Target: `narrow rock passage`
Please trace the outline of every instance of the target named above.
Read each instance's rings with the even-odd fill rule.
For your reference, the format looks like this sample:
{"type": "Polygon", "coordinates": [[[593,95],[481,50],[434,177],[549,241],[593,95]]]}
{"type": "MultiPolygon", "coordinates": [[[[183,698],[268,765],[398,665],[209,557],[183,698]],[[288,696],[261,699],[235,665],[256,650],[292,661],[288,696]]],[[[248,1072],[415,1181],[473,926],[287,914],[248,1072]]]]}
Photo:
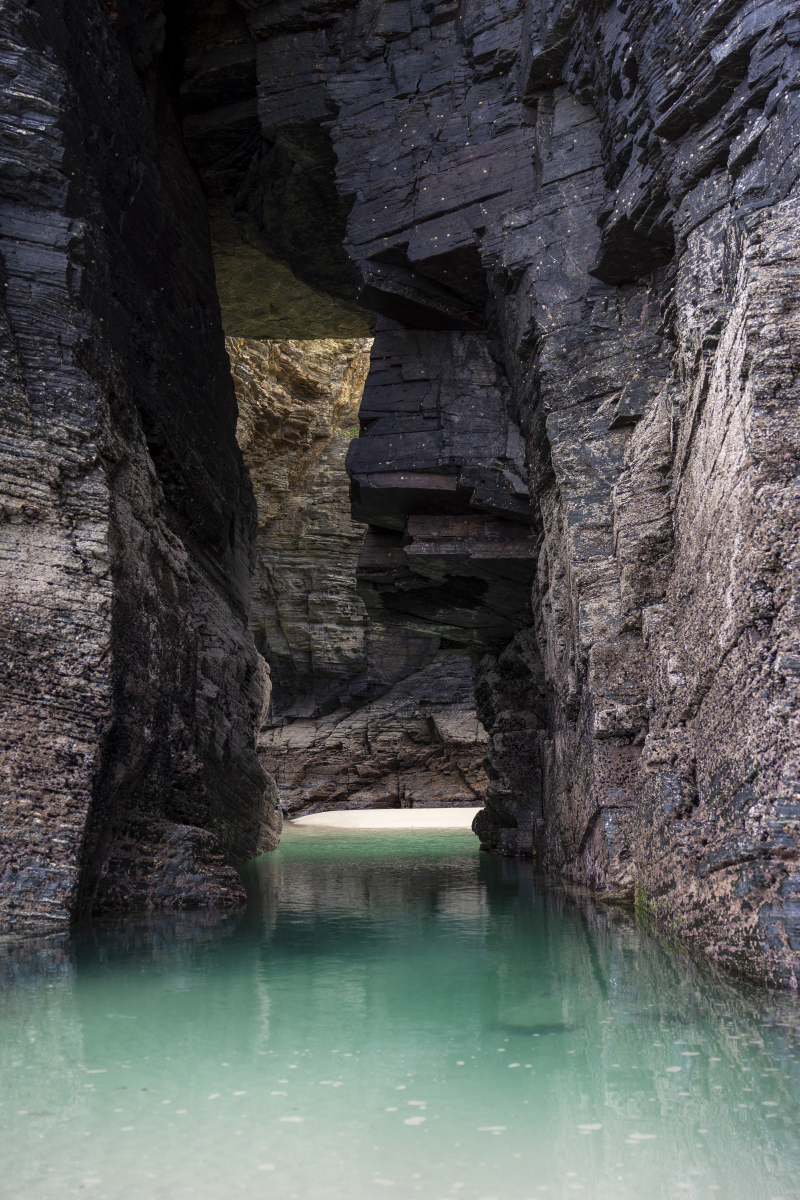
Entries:
{"type": "Polygon", "coordinates": [[[0,8],[0,719],[0,930],[22,937],[116,911],[244,905],[238,866],[277,841],[282,811],[485,802],[475,832],[489,854],[526,857],[645,916],[696,954],[752,980],[797,991],[800,969],[800,526],[797,516],[799,378],[800,24],[791,0],[396,0],[7,0],[0,8]],[[331,492],[347,440],[350,516],[331,492]],[[253,382],[260,361],[276,402],[274,428],[253,382]],[[356,524],[365,528],[352,585],[356,524]],[[316,569],[330,544],[328,587],[316,569]],[[304,368],[297,344],[319,343],[304,368]]]}

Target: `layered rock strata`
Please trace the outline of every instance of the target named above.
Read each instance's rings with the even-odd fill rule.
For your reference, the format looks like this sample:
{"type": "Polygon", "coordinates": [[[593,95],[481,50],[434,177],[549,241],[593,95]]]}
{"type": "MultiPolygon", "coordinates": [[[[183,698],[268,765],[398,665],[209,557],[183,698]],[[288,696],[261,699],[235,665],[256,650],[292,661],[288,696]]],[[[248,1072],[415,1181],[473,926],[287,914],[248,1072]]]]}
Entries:
{"type": "Polygon", "coordinates": [[[0,12],[3,107],[0,160],[0,374],[0,488],[0,623],[2,627],[2,867],[0,871],[0,923],[5,931],[64,926],[75,915],[114,908],[239,903],[245,895],[232,865],[274,841],[275,801],[255,752],[254,736],[268,699],[268,680],[248,627],[249,585],[256,504],[235,438],[236,404],[219,318],[204,198],[184,151],[171,100],[165,38],[172,35],[158,4],[47,3],[6,3],[0,12]]]}
{"type": "MultiPolygon", "coordinates": [[[[478,828],[485,846],[530,854],[621,899],[634,894],[714,958],[763,978],[794,979],[800,944],[797,661],[797,394],[798,22],[789,3],[728,0],[702,8],[631,0],[608,5],[542,0],[287,1],[241,3],[235,21],[257,91],[246,170],[213,182],[238,227],[273,253],[289,237],[273,214],[287,176],[322,176],[326,131],[336,155],[336,190],[347,210],[345,244],[359,302],[381,314],[357,440],[350,459],[354,513],[371,527],[359,574],[374,617],[481,652],[476,694],[491,743],[492,792],[478,828]]],[[[230,154],[236,129],[214,108],[230,154]]]]}
{"type": "Polygon", "coordinates": [[[185,143],[208,200],[217,282],[226,333],[245,338],[314,339],[365,337],[371,335],[375,315],[354,298],[347,256],[342,247],[352,197],[340,194],[335,185],[335,155],[327,126],[331,113],[322,82],[333,63],[324,35],[314,37],[312,29],[336,19],[338,3],[272,5],[226,0],[186,0],[178,49],[183,65],[180,98],[185,143]],[[261,33],[307,30],[312,35],[263,41],[261,33]],[[295,77],[294,85],[286,86],[286,71],[295,77]]]}
{"type": "Polygon", "coordinates": [[[344,705],[328,715],[314,719],[268,722],[259,740],[263,762],[275,776],[284,812],[290,816],[340,809],[482,806],[487,782],[482,765],[488,738],[476,715],[469,658],[438,651],[427,664],[399,681],[379,698],[356,707],[344,705]]]}
{"type": "Polygon", "coordinates": [[[276,780],[283,810],[291,816],[332,808],[482,804],[486,781],[481,766],[486,736],[476,717],[469,659],[440,651],[440,637],[373,624],[356,588],[355,569],[364,540],[363,527],[352,520],[345,461],[369,363],[370,341],[348,340],[262,341],[229,338],[228,345],[239,404],[238,436],[253,483],[259,511],[251,617],[256,643],[272,670],[272,704],[258,743],[262,763],[276,780]]]}
{"type": "Polygon", "coordinates": [[[251,622],[258,647],[270,665],[273,689],[272,710],[286,716],[312,716],[321,708],[337,706],[348,696],[365,692],[367,620],[363,605],[356,592],[353,566],[363,541],[363,531],[350,520],[344,455],[354,426],[369,360],[369,343],[350,340],[264,341],[228,339],[228,345],[239,406],[238,437],[254,487],[258,510],[256,564],[251,603],[251,622]]]}
{"type": "Polygon", "coordinates": [[[158,0],[20,0],[3,8],[2,266],[5,751],[3,907],[16,924],[62,923],[78,909],[239,895],[228,864],[268,841],[276,810],[253,746],[267,682],[248,629],[249,573],[257,513],[232,433],[236,415],[211,268],[209,214],[226,332],[237,337],[366,337],[380,317],[351,470],[355,516],[370,526],[359,583],[374,621],[475,654],[478,709],[491,738],[489,802],[478,829],[486,847],[531,854],[616,898],[632,895],[705,953],[758,977],[795,981],[800,949],[800,795],[798,791],[797,411],[798,19],[788,0],[582,4],[561,0],[196,0],[163,7],[158,0]]]}

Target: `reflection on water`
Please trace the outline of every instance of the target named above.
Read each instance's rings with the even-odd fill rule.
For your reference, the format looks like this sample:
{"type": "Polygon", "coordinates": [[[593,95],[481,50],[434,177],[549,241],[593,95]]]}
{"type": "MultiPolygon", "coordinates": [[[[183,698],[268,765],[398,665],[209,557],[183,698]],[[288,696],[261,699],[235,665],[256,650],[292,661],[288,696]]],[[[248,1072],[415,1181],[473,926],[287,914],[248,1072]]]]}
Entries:
{"type": "Polygon", "coordinates": [[[796,1055],[800,1017],[793,999],[752,992],[709,974],[655,942],[626,915],[534,879],[530,865],[479,855],[472,834],[457,831],[379,832],[289,829],[282,848],[247,868],[251,904],[242,915],[204,913],[99,922],[71,937],[0,945],[2,1197],[48,1200],[87,1193],[116,1200],[268,1196],[281,1200],[364,1200],[385,1195],[414,1198],[657,1200],[675,1197],[774,1200],[800,1197],[800,1069],[796,1055]]]}

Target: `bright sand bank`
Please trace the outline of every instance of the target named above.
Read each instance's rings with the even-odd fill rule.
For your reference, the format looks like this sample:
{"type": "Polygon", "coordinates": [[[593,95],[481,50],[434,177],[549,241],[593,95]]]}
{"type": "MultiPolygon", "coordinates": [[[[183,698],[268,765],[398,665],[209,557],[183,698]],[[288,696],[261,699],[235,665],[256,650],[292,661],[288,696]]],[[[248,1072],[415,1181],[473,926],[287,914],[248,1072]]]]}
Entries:
{"type": "Polygon", "coordinates": [[[328,826],[342,829],[351,828],[363,829],[470,828],[475,815],[480,811],[479,807],[459,808],[344,810],[306,815],[290,822],[293,826],[328,826]]]}

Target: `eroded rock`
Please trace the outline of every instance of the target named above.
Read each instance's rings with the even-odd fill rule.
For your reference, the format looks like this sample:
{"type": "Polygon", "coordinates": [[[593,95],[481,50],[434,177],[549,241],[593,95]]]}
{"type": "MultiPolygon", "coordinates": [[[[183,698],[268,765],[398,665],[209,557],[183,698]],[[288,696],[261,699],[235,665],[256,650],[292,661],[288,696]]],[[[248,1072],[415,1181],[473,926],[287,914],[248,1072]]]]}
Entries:
{"type": "Polygon", "coordinates": [[[472,672],[468,658],[438,651],[428,664],[408,675],[379,698],[355,708],[342,707],[327,716],[268,724],[258,739],[263,761],[274,773],[284,811],[291,816],[336,809],[476,806],[482,804],[487,781],[482,766],[488,739],[475,713],[472,672]]]}
{"type": "Polygon", "coordinates": [[[267,677],[248,627],[251,546],[257,512],[235,437],[236,403],[219,319],[204,198],[183,148],[165,77],[165,19],[159,4],[105,6],[81,2],[3,6],[0,65],[3,81],[0,343],[1,398],[0,599],[3,704],[0,923],[19,932],[66,924],[75,914],[129,903],[168,907],[241,902],[245,894],[231,865],[253,856],[276,807],[255,751],[255,733],[268,701],[267,677]]]}
{"type": "Polygon", "coordinates": [[[470,659],[441,651],[441,638],[430,632],[375,625],[356,587],[356,568],[364,538],[363,526],[352,519],[345,459],[354,433],[370,354],[369,340],[252,341],[228,339],[240,411],[238,435],[254,485],[259,511],[251,622],[257,644],[271,668],[272,706],[259,741],[260,760],[275,779],[284,812],[291,816],[333,808],[472,805],[481,804],[486,781],[481,765],[487,739],[475,712],[470,659]]]}
{"type": "MultiPolygon", "coordinates": [[[[606,6],[515,0],[412,3],[263,6],[245,18],[256,47],[259,135],[275,147],[306,122],[331,130],[338,195],[350,199],[345,242],[361,303],[381,314],[356,442],[350,456],[354,514],[370,526],[358,577],[375,619],[491,654],[477,670],[479,703],[490,737],[490,801],[478,824],[483,843],[505,853],[537,852],[544,862],[619,899],[643,896],[703,951],[762,978],[793,979],[800,950],[796,562],[798,552],[796,371],[797,19],[789,4],[664,5],[637,0],[606,6]]],[[[234,193],[233,209],[255,212],[253,176],[234,193]]]]}

